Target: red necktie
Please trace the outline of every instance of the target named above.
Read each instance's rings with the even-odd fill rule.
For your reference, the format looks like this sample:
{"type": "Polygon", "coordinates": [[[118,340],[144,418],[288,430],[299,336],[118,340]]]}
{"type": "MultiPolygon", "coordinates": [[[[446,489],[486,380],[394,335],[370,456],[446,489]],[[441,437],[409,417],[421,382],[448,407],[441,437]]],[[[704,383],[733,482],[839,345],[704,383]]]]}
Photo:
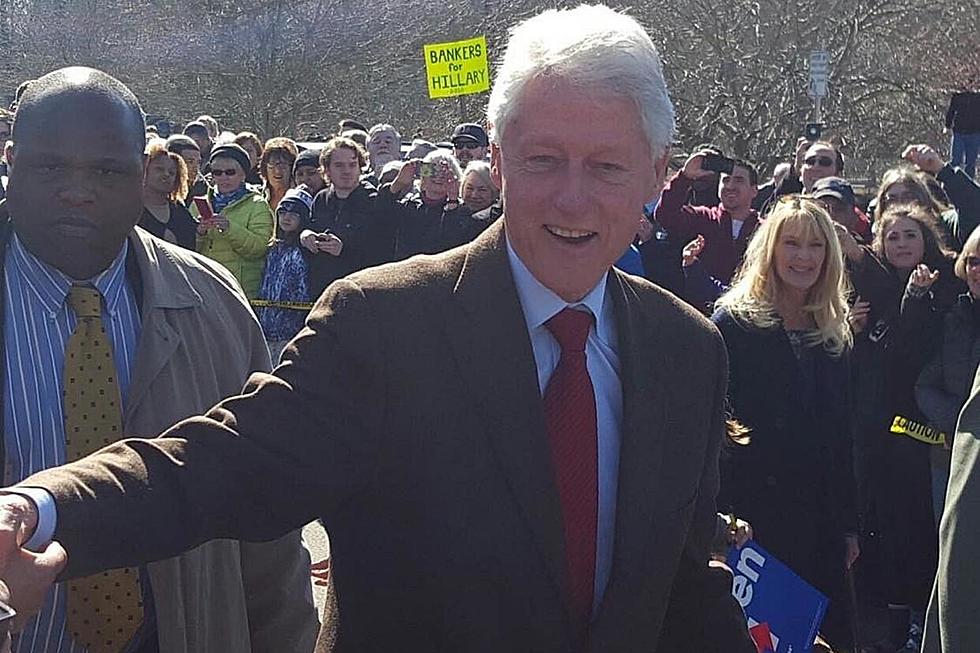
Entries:
{"type": "Polygon", "coordinates": [[[594,593],[598,499],[598,465],[596,408],[593,387],[586,365],[585,344],[593,319],[591,313],[566,308],[545,323],[561,347],[561,357],[544,393],[544,405],[549,440],[563,516],[567,563],[573,611],[580,633],[586,633],[591,617],[594,593]]]}

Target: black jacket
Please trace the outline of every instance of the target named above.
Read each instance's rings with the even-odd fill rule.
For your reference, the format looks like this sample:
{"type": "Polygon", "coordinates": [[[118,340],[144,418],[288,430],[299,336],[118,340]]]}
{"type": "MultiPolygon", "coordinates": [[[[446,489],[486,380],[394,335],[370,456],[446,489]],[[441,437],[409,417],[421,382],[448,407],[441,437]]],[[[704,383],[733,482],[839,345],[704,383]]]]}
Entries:
{"type": "Polygon", "coordinates": [[[443,204],[426,203],[418,196],[410,196],[398,201],[390,191],[390,184],[386,184],[378,191],[378,203],[380,218],[387,226],[389,233],[393,234],[392,260],[402,260],[418,254],[434,254],[448,250],[473,240],[488,224],[473,220],[470,211],[462,203],[453,209],[446,209],[443,204]]]}
{"type": "Polygon", "coordinates": [[[338,236],[343,243],[341,254],[337,256],[322,252],[315,254],[303,249],[307,261],[311,296],[317,298],[330,283],[351,273],[384,261],[386,252],[376,210],[377,189],[363,181],[345,198],[339,198],[331,187],[321,190],[315,197],[310,217],[302,227],[320,233],[329,232],[338,236]]]}
{"type": "Polygon", "coordinates": [[[948,440],[953,437],[959,413],[969,395],[980,359],[980,303],[967,293],[959,297],[957,302],[944,317],[942,340],[938,352],[922,371],[915,386],[915,395],[919,408],[928,419],[929,423],[945,432],[948,440]]]}
{"type": "Polygon", "coordinates": [[[853,472],[850,406],[849,355],[832,356],[821,346],[806,346],[798,359],[785,330],[779,326],[763,329],[748,324],[726,311],[717,311],[712,319],[723,335],[729,355],[729,405],[734,418],[750,430],[748,445],[729,444],[722,457],[719,510],[733,510],[737,516],[752,524],[755,537],[770,552],[826,594],[839,596],[842,590],[844,535],[857,532],[856,485],[853,472]]]}
{"type": "Polygon", "coordinates": [[[189,250],[196,251],[197,228],[198,223],[184,206],[176,202],[169,202],[169,221],[165,224],[160,222],[145,206],[138,225],[157,237],[174,243],[189,250]],[[173,238],[167,236],[168,230],[173,238]]]}

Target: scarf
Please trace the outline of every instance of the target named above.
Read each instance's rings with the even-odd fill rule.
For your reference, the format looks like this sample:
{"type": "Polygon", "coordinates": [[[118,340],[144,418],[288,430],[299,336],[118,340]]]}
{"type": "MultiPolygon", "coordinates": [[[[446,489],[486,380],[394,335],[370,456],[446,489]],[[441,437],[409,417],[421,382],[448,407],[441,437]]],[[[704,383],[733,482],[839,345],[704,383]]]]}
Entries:
{"type": "Polygon", "coordinates": [[[243,183],[239,188],[232,192],[227,194],[220,193],[215,190],[212,200],[212,209],[215,214],[221,213],[226,207],[244,197],[249,191],[243,183]]]}

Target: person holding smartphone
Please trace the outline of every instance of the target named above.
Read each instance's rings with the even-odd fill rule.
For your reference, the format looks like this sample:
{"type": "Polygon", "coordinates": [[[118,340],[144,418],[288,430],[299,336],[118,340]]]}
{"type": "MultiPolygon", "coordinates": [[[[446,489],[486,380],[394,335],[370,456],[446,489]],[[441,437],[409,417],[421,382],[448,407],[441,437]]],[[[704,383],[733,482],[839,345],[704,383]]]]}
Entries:
{"type": "Polygon", "coordinates": [[[320,165],[330,185],[316,194],[311,214],[304,222],[300,236],[300,242],[309,267],[310,291],[313,298],[317,298],[330,283],[351,273],[381,262],[384,239],[378,232],[375,210],[377,191],[371,183],[361,178],[361,173],[367,162],[367,152],[352,139],[338,136],[327,142],[320,153],[320,165]]]}
{"type": "Polygon", "coordinates": [[[705,242],[699,257],[709,275],[725,284],[730,281],[744,254],[748,243],[758,223],[758,215],[751,205],[757,192],[758,174],[750,163],[720,156],[705,149],[690,156],[683,167],[665,186],[654,216],[678,243],[689,243],[701,235],[705,242]],[[720,171],[719,192],[721,203],[715,207],[695,206],[686,202],[694,183],[720,171]]]}
{"type": "Polygon", "coordinates": [[[383,186],[379,192],[379,216],[394,235],[393,260],[402,260],[417,254],[435,254],[468,242],[471,238],[471,212],[459,200],[459,191],[462,172],[457,161],[449,152],[440,149],[427,154],[424,159],[407,161],[391,184],[383,186]],[[419,195],[396,200],[411,185],[416,178],[419,183],[419,195]]]}
{"type": "Polygon", "coordinates": [[[248,154],[239,145],[225,144],[214,148],[209,161],[214,187],[209,189],[203,202],[193,202],[192,215],[199,218],[197,250],[228,268],[239,282],[250,300],[256,297],[260,286],[267,247],[273,233],[273,215],[268,203],[261,193],[252,190],[244,183],[251,164],[248,154]]]}

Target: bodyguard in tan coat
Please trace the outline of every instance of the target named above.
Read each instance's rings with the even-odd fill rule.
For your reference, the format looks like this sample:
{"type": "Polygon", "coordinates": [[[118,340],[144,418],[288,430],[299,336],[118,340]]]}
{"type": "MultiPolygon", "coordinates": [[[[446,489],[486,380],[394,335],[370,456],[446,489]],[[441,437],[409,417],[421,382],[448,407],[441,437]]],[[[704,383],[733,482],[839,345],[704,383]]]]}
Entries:
{"type": "MultiPolygon", "coordinates": [[[[271,368],[261,330],[232,274],[218,264],[192,252],[168,244],[135,227],[140,212],[142,126],[136,112],[95,92],[70,93],[45,105],[50,111],[27,104],[17,120],[17,144],[8,150],[14,191],[0,207],[0,259],[3,263],[2,346],[4,417],[1,457],[9,480],[64,458],[70,434],[59,435],[58,416],[71,410],[62,403],[60,385],[77,327],[66,345],[65,330],[84,319],[72,298],[78,286],[100,293],[102,335],[110,337],[122,411],[122,433],[152,435],[179,419],[201,412],[239,388],[250,372],[271,368]]],[[[311,651],[319,625],[312,600],[308,555],[296,530],[266,544],[217,539],[175,557],[149,562],[142,570],[142,625],[128,642],[88,649],[88,653],[103,651],[197,653],[311,651]]],[[[70,621],[73,591],[53,590],[39,616],[22,631],[17,650],[58,653],[71,650],[75,630],[70,621]]],[[[89,69],[67,69],[61,79],[88,80],[103,91],[111,81],[89,69]]],[[[107,529],[107,525],[94,520],[86,528],[107,529]]]]}

